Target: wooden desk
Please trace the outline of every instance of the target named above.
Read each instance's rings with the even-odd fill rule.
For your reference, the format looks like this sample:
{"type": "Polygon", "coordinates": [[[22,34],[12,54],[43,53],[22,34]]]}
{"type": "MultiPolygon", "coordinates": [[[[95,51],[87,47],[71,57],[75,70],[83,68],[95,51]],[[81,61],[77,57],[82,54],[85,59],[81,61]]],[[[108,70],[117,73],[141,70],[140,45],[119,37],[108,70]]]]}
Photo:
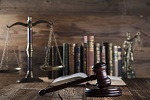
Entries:
{"type": "Polygon", "coordinates": [[[7,86],[0,90],[0,100],[61,100],[57,93],[59,93],[63,99],[64,100],[150,100],[150,78],[137,78],[135,79],[124,79],[124,80],[127,84],[127,86],[121,87],[122,91],[122,96],[116,97],[107,97],[103,98],[91,97],[86,97],[84,93],[85,87],[71,87],[54,92],[50,93],[47,93],[47,94],[43,96],[39,96],[38,93],[39,91],[49,85],[48,83],[20,83],[12,84],[8,86],[7,86]]]}

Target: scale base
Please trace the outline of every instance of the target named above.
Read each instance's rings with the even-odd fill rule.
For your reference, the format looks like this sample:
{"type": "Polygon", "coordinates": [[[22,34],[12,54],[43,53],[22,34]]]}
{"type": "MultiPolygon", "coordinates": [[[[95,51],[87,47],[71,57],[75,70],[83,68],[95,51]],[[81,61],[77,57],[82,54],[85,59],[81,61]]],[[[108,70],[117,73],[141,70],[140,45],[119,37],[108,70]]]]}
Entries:
{"type": "Polygon", "coordinates": [[[132,78],[136,78],[135,71],[131,70],[129,71],[127,71],[123,73],[123,78],[129,78],[127,79],[132,78]]]}
{"type": "Polygon", "coordinates": [[[18,80],[15,82],[21,83],[34,82],[42,82],[44,81],[38,78],[24,78],[20,80],[18,80]]]}
{"type": "Polygon", "coordinates": [[[88,98],[89,97],[115,97],[123,95],[122,94],[122,90],[120,88],[114,87],[107,87],[102,89],[96,88],[91,88],[93,89],[87,88],[86,87],[85,94],[88,98]]]}

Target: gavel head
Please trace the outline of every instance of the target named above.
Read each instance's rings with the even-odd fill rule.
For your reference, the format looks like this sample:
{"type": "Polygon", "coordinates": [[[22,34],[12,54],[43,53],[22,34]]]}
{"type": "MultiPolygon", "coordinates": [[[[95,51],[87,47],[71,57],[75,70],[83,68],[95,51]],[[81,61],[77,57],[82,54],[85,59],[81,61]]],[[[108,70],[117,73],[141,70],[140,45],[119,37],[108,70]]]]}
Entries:
{"type": "Polygon", "coordinates": [[[102,62],[95,64],[93,68],[94,73],[96,74],[97,80],[97,85],[100,89],[101,88],[107,87],[111,85],[111,81],[109,77],[107,76],[106,69],[106,64],[102,62]]]}

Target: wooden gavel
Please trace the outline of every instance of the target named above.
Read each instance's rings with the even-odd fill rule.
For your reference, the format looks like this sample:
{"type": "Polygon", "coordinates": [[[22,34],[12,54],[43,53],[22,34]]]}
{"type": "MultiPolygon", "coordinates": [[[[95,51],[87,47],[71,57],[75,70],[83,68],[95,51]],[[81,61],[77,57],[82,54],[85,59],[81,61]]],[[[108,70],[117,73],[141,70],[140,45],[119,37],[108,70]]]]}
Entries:
{"type": "Polygon", "coordinates": [[[102,63],[98,63],[94,65],[93,70],[95,74],[96,75],[92,75],[88,77],[80,79],[66,83],[58,85],[58,86],[51,87],[46,89],[44,89],[40,91],[39,90],[39,95],[43,96],[44,95],[47,93],[56,91],[62,89],[72,86],[88,81],[94,80],[97,79],[97,84],[96,84],[97,86],[93,88],[94,87],[90,88],[86,88],[85,91],[85,95],[91,97],[111,97],[118,96],[122,95],[122,92],[120,88],[112,87],[110,87],[111,83],[111,79],[107,76],[106,71],[106,67],[105,63],[101,62],[102,63]]]}

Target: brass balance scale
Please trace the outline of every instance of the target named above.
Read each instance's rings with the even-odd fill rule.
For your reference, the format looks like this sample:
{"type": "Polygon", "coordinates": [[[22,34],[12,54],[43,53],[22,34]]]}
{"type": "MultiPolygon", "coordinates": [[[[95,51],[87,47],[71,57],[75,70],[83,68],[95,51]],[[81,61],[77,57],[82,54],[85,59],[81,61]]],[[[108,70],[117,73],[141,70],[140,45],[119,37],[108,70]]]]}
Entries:
{"type": "MultiPolygon", "coordinates": [[[[32,43],[33,45],[32,37],[33,39],[32,31],[32,27],[37,25],[41,23],[45,23],[49,25],[50,25],[50,32],[48,44],[48,47],[46,51],[46,56],[44,66],[43,64],[40,68],[45,71],[50,71],[57,70],[63,67],[61,66],[51,66],[48,64],[49,54],[48,56],[49,52],[49,49],[51,45],[51,40],[53,36],[55,41],[56,46],[58,46],[56,40],[53,30],[53,24],[54,23],[43,20],[40,20],[33,23],[32,22],[32,17],[29,16],[27,21],[27,25],[26,23],[18,22],[15,23],[9,26],[6,27],[9,29],[14,26],[19,25],[26,27],[27,27],[27,46],[26,50],[27,56],[28,57],[27,60],[28,63],[26,75],[23,79],[16,81],[19,82],[40,82],[44,81],[38,78],[34,77],[33,73],[32,60],[33,51],[33,47],[32,43]]],[[[59,55],[60,57],[60,54],[58,48],[57,49],[59,55]]],[[[15,71],[19,69],[13,69],[15,71]]],[[[61,62],[62,64],[62,59],[61,62]]]]}
{"type": "Polygon", "coordinates": [[[58,70],[62,68],[63,68],[63,64],[60,53],[58,46],[57,41],[55,37],[54,31],[53,30],[53,26],[50,27],[50,32],[47,46],[45,60],[43,65],[39,67],[44,71],[53,71],[58,70]],[[50,61],[50,56],[52,44],[52,40],[54,40],[56,47],[56,51],[57,49],[59,60],[60,58],[61,65],[53,66],[52,66],[48,63],[50,62],[49,59],[50,61]]]}

